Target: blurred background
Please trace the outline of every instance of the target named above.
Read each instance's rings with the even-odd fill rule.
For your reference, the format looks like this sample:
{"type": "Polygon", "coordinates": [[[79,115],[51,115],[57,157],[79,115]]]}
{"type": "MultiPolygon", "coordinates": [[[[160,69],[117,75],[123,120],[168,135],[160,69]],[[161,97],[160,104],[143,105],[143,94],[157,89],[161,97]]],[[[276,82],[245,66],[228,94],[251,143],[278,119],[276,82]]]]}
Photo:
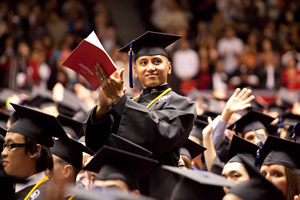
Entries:
{"type": "MultiPolygon", "coordinates": [[[[125,68],[125,86],[128,86],[128,55],[116,51],[121,47],[148,30],[182,35],[182,39],[167,48],[173,67],[173,71],[168,80],[173,90],[194,100],[198,100],[200,96],[212,96],[217,99],[226,99],[236,87],[247,87],[252,88],[258,102],[263,105],[275,101],[277,91],[282,87],[296,92],[300,87],[300,40],[299,36],[300,8],[300,2],[295,0],[125,0],[25,0],[2,0],[0,4],[0,88],[13,90],[27,94],[34,88],[52,91],[57,84],[67,90],[74,92],[78,98],[86,103],[88,108],[94,106],[97,99],[97,95],[83,78],[73,71],[61,65],[62,61],[67,57],[78,44],[94,30],[104,47],[119,69],[125,68]]],[[[128,89],[128,95],[134,96],[140,92],[141,86],[136,79],[134,89],[128,89]]],[[[19,95],[20,101],[24,97],[19,95]]]]}

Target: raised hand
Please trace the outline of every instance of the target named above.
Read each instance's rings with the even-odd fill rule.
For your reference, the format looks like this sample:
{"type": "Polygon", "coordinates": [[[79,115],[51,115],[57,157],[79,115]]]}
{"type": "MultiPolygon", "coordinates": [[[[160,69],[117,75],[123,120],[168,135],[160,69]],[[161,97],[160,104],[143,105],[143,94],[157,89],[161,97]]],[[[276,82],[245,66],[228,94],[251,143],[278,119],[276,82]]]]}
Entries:
{"type": "MultiPolygon", "coordinates": [[[[120,72],[117,71],[113,73],[110,77],[107,76],[104,70],[99,63],[97,63],[95,69],[96,67],[96,74],[101,84],[102,89],[105,95],[112,100],[115,105],[124,94],[123,91],[123,82],[124,84],[123,75],[124,69],[121,69],[120,72]]],[[[100,93],[99,95],[99,103],[100,101],[100,93]]]]}
{"type": "Polygon", "coordinates": [[[228,121],[232,114],[243,110],[251,106],[250,102],[255,98],[252,94],[249,98],[249,94],[250,95],[252,91],[250,89],[244,88],[241,91],[238,87],[234,92],[233,94],[227,102],[225,107],[222,113],[222,120],[224,121],[228,121]]]}

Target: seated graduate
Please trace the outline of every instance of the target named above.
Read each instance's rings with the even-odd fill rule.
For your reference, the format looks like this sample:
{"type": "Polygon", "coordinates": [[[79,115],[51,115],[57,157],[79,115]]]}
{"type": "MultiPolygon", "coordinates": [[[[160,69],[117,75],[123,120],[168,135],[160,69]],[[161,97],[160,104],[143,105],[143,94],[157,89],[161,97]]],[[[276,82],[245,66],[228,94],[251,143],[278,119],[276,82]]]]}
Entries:
{"type": "MultiPolygon", "coordinates": [[[[180,158],[178,162],[179,169],[180,168],[193,168],[195,164],[193,163],[193,159],[202,153],[207,149],[204,147],[189,139],[188,139],[184,146],[180,148],[180,158]]],[[[197,168],[199,169],[199,165],[197,168]]]]}
{"type": "Polygon", "coordinates": [[[132,153],[122,150],[107,146],[103,146],[94,156],[88,164],[83,168],[88,171],[99,172],[92,186],[93,190],[101,190],[114,189],[122,191],[126,193],[134,193],[138,195],[140,194],[139,187],[139,183],[140,179],[152,170],[158,163],[158,161],[132,153]]]}
{"type": "Polygon", "coordinates": [[[221,200],[224,195],[223,188],[225,186],[231,188],[236,184],[220,176],[212,173],[198,170],[184,169],[180,169],[175,167],[163,165],[162,168],[173,173],[179,174],[185,178],[179,182],[174,189],[171,196],[171,200],[193,199],[210,200],[221,200]]]}
{"type": "MultiPolygon", "coordinates": [[[[52,174],[51,172],[51,177],[56,185],[57,186],[66,187],[64,186],[76,185],[76,178],[83,165],[83,151],[93,156],[94,152],[82,144],[73,139],[67,140],[61,140],[59,139],[54,141],[54,145],[50,148],[53,158],[53,165],[54,163],[52,174]]],[[[74,196],[67,191],[64,191],[64,198],[71,200],[74,196]]]]}
{"type": "Polygon", "coordinates": [[[52,155],[49,149],[49,147],[53,146],[53,141],[52,136],[67,140],[69,139],[64,132],[61,126],[55,117],[46,114],[34,109],[14,104],[12,104],[20,118],[20,119],[13,124],[8,130],[6,134],[2,152],[4,171],[9,175],[28,180],[26,184],[17,183],[15,186],[15,199],[45,199],[47,189],[54,185],[47,173],[47,169],[52,169],[53,165],[52,155]]]}
{"type": "MultiPolygon", "coordinates": [[[[229,180],[230,180],[236,183],[241,183],[249,180],[249,175],[246,168],[244,167],[244,163],[237,154],[242,155],[243,155],[250,161],[253,166],[258,165],[258,163],[257,158],[255,161],[255,159],[257,155],[256,154],[259,148],[259,146],[247,141],[240,137],[233,134],[233,138],[230,147],[226,163],[223,168],[222,171],[222,176],[229,180]]],[[[226,193],[228,192],[228,188],[224,188],[224,189],[226,193]]]]}
{"type": "Polygon", "coordinates": [[[245,168],[248,172],[250,179],[250,180],[237,185],[231,188],[228,193],[224,196],[223,200],[254,200],[252,199],[259,200],[285,200],[285,198],[279,188],[275,186],[259,173],[259,171],[247,157],[243,155],[238,155],[240,160],[244,163],[245,168]]]}
{"type": "Polygon", "coordinates": [[[299,161],[300,153],[300,144],[282,139],[274,136],[269,136],[260,152],[260,159],[259,159],[261,166],[260,172],[271,182],[280,188],[282,192],[287,200],[294,200],[295,195],[300,195],[300,180],[298,175],[300,167],[300,159],[299,161]]]}
{"type": "Polygon", "coordinates": [[[266,128],[271,122],[275,120],[275,118],[273,118],[259,111],[253,110],[251,110],[241,118],[237,121],[229,126],[228,129],[234,130],[236,133],[240,133],[242,137],[243,138],[248,141],[256,144],[260,146],[262,146],[265,140],[268,136],[267,128],[266,128]]]}
{"type": "MultiPolygon", "coordinates": [[[[196,109],[194,103],[172,91],[167,82],[167,77],[171,72],[171,63],[168,59],[168,55],[165,48],[180,38],[180,36],[153,32],[147,32],[118,51],[127,52],[132,49],[134,52],[135,76],[139,78],[144,88],[141,95],[133,100],[126,96],[123,91],[123,80],[122,76],[124,69],[116,73],[108,78],[102,67],[98,63],[96,67],[97,76],[102,85],[99,94],[99,102],[97,106],[89,112],[89,117],[85,123],[86,145],[94,151],[96,151],[104,145],[109,143],[109,134],[114,133],[127,139],[149,150],[153,153],[152,158],[157,159],[160,163],[177,167],[179,158],[179,149],[186,141],[193,126],[196,116],[196,109]]],[[[142,193],[158,199],[168,199],[176,183],[180,181],[181,177],[156,167],[142,182],[145,187],[141,186],[142,193]]]]}

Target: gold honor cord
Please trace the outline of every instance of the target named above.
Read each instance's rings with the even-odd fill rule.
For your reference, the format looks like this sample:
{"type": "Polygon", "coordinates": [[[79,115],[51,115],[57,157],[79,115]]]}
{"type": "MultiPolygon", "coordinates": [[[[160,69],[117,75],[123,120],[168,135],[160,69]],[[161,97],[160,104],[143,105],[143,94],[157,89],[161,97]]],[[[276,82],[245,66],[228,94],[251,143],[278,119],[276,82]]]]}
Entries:
{"type": "Polygon", "coordinates": [[[48,179],[49,175],[48,175],[45,177],[36,184],[27,195],[24,199],[25,200],[27,200],[33,192],[37,187],[48,179]]]}
{"type": "Polygon", "coordinates": [[[68,200],[72,200],[76,195],[72,195],[68,200]]]}
{"type": "MultiPolygon", "coordinates": [[[[173,89],[169,88],[167,89],[157,97],[148,104],[147,107],[148,108],[159,99],[173,89]]],[[[137,99],[138,98],[140,97],[138,96],[132,99],[133,101],[137,99]]]]}

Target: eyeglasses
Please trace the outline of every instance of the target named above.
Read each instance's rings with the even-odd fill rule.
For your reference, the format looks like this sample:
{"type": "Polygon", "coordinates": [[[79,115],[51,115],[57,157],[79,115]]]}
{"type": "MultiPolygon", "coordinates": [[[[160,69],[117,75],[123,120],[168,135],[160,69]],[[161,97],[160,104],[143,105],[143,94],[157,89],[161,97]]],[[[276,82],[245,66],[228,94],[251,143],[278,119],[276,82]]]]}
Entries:
{"type": "Polygon", "coordinates": [[[25,146],[27,144],[25,143],[11,143],[7,144],[3,144],[3,151],[6,147],[8,150],[9,151],[14,148],[19,147],[25,146]]]}

